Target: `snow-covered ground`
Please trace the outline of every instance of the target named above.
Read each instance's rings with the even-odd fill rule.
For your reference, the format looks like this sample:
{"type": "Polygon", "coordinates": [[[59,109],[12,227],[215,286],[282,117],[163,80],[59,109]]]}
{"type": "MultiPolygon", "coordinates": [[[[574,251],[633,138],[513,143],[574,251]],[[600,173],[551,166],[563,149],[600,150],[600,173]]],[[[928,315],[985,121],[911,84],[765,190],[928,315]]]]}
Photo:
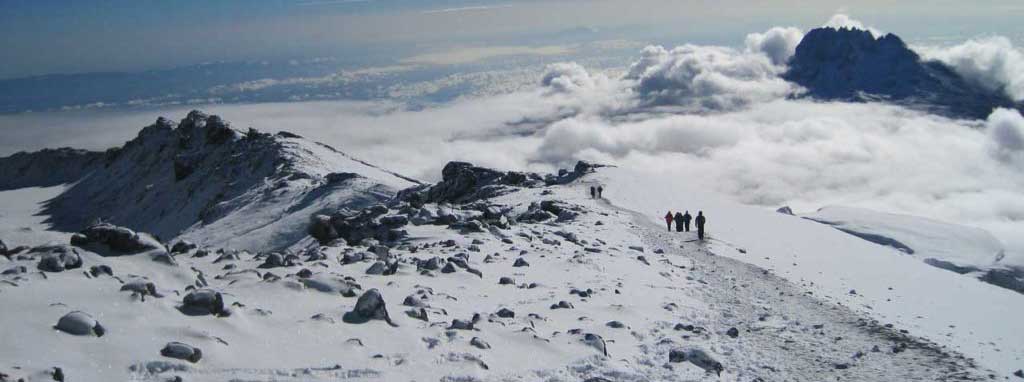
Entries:
{"type": "Polygon", "coordinates": [[[268,254],[240,252],[237,259],[218,260],[220,252],[198,258],[196,249],[177,256],[177,267],[152,261],[147,254],[107,257],[78,248],[84,267],[59,273],[37,272],[35,256],[0,258],[0,269],[25,266],[28,272],[0,276],[0,304],[9,314],[0,315],[0,373],[47,381],[56,366],[72,381],[148,380],[161,381],[180,375],[185,381],[259,380],[577,381],[808,380],[983,380],[990,371],[1005,376],[1020,367],[1021,335],[1006,318],[1020,314],[1020,295],[882,251],[880,247],[811,221],[720,201],[706,196],[652,188],[643,173],[607,167],[568,185],[523,189],[484,201],[489,205],[511,207],[514,214],[541,200],[559,200],[580,213],[568,221],[520,224],[465,234],[441,225],[408,226],[410,243],[390,249],[388,257],[400,259],[397,274],[367,274],[375,260],[344,263],[343,258],[370,250],[337,243],[298,254],[302,262],[291,266],[260,268],[268,254]],[[705,246],[690,233],[666,233],[657,218],[668,208],[704,208],[713,239],[705,246]],[[231,316],[187,316],[177,309],[190,289],[200,285],[221,292],[231,316]],[[359,324],[344,322],[360,294],[373,288],[380,290],[394,326],[378,319],[359,324]],[[103,337],[75,336],[52,329],[62,315],[77,310],[88,312],[107,329],[103,337]],[[196,363],[161,356],[161,348],[175,340],[200,348],[204,357],[196,363]],[[414,259],[459,257],[460,252],[468,256],[467,267],[450,267],[451,272],[422,269],[414,259]],[[119,291],[123,283],[140,277],[153,282],[162,299],[119,291]],[[723,364],[720,377],[709,363],[672,361],[672,350],[705,354],[723,364]],[[88,277],[82,271],[97,265],[111,266],[114,276],[88,277]],[[587,187],[603,183],[607,200],[589,199],[587,187]],[[467,330],[452,320],[471,322],[475,313],[481,317],[467,330]],[[980,363],[968,359],[931,342],[947,345],[980,363]],[[408,296],[415,296],[419,306],[403,305],[408,296]],[[416,319],[406,312],[422,312],[428,319],[416,319]],[[306,259],[313,252],[325,255],[323,259],[306,259]],[[350,298],[340,292],[354,287],[350,298]],[[529,264],[515,267],[518,258],[529,264]],[[515,314],[497,314],[504,308],[515,314]]]}
{"type": "Polygon", "coordinates": [[[946,223],[913,216],[875,212],[867,209],[834,206],[820,209],[813,213],[800,216],[833,226],[838,229],[880,244],[890,246],[904,253],[924,259],[935,259],[951,263],[957,266],[984,269],[997,265],[1004,256],[1003,246],[994,236],[982,229],[946,223]]]}
{"type": "Polygon", "coordinates": [[[688,209],[692,213],[702,209],[708,217],[709,247],[715,253],[755,265],[787,279],[820,297],[843,305],[973,357],[982,365],[998,370],[1017,370],[1024,361],[1024,327],[1020,320],[1010,318],[1024,316],[1024,295],[982,282],[974,278],[930,266],[910,256],[900,255],[895,249],[865,241],[824,224],[758,207],[742,205],[695,187],[685,178],[633,169],[611,168],[601,172],[599,179],[605,186],[605,195],[619,205],[640,212],[659,224],[666,210],[688,209]]]}
{"type": "Polygon", "coordinates": [[[47,216],[41,214],[42,204],[62,193],[67,187],[62,185],[47,187],[29,187],[12,190],[0,191],[0,238],[9,243],[19,243],[16,245],[36,246],[55,242],[66,243],[71,235],[67,233],[47,230],[49,225],[45,223],[47,216]]]}

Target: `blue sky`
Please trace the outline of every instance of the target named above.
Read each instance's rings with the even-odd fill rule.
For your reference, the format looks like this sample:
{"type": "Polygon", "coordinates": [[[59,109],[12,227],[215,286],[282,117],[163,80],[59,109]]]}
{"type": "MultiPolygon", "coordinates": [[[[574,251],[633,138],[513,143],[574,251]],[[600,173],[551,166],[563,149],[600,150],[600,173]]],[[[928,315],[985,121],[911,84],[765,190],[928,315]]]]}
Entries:
{"type": "Polygon", "coordinates": [[[622,38],[671,45],[687,42],[722,44],[740,44],[739,36],[775,25],[815,26],[837,11],[848,12],[886,31],[893,31],[908,39],[962,40],[976,35],[997,34],[1019,41],[1022,32],[1019,21],[1024,14],[1024,6],[1018,1],[963,2],[959,1],[902,2],[896,6],[879,1],[790,1],[760,2],[729,0],[713,1],[638,0],[634,1],[580,0],[199,0],[0,0],[0,51],[5,52],[4,65],[0,66],[0,79],[46,74],[104,71],[138,71],[216,61],[274,60],[316,57],[375,56],[397,60],[407,55],[446,50],[451,46],[538,45],[594,39],[622,38]]]}

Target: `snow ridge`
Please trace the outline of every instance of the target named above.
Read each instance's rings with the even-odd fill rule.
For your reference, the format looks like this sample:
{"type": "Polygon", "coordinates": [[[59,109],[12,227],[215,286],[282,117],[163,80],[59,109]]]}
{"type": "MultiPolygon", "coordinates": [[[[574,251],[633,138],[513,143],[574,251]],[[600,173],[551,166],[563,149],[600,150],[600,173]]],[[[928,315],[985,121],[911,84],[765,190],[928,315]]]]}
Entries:
{"type": "Polygon", "coordinates": [[[177,124],[161,117],[122,147],[99,153],[70,150],[47,150],[0,159],[0,168],[6,173],[22,171],[35,175],[7,187],[48,185],[73,182],[72,186],[57,197],[47,202],[43,212],[54,230],[69,232],[79,231],[98,219],[153,234],[165,240],[181,236],[202,243],[228,244],[241,249],[278,249],[290,246],[305,238],[305,221],[316,211],[347,206],[357,208],[389,198],[399,189],[414,185],[414,181],[354,159],[328,146],[312,142],[290,133],[265,134],[253,129],[243,132],[236,130],[218,116],[192,111],[177,124]],[[56,171],[53,176],[44,176],[45,170],[56,171]],[[356,174],[352,176],[336,176],[340,173],[356,174]]]}

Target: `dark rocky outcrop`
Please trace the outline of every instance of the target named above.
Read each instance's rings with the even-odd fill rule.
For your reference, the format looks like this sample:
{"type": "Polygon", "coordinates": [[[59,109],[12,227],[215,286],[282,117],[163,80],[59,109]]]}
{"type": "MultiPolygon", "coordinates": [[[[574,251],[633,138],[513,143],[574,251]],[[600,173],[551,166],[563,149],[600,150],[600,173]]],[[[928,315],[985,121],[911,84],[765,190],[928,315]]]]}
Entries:
{"type": "Polygon", "coordinates": [[[889,34],[876,38],[871,32],[857,29],[823,27],[811,30],[803,38],[789,62],[789,69],[782,77],[806,88],[810,97],[828,100],[859,101],[881,100],[924,109],[946,115],[977,119],[986,118],[995,107],[1023,108],[1001,92],[990,91],[965,79],[943,63],[923,60],[897,36],[889,34]]]}

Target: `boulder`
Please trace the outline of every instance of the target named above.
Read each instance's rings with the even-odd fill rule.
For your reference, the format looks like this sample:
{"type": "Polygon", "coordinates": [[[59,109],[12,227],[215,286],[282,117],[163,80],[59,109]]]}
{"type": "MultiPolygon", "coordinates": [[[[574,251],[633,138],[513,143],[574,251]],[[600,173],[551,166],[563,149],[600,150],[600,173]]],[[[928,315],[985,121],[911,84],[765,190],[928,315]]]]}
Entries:
{"type": "Polygon", "coordinates": [[[157,290],[154,283],[144,279],[135,278],[122,285],[119,291],[127,291],[135,293],[141,296],[151,296],[159,298],[164,297],[157,290]]]}
{"type": "Polygon", "coordinates": [[[157,240],[147,234],[141,233],[137,233],[128,228],[116,226],[108,223],[97,223],[85,229],[76,235],[72,236],[71,245],[82,247],[94,244],[103,245],[117,253],[111,254],[104,252],[99,253],[103,255],[132,254],[158,249],[162,247],[157,240]]]}
{"type": "Polygon", "coordinates": [[[328,243],[340,237],[337,231],[336,231],[331,223],[331,217],[324,215],[313,215],[311,218],[308,233],[321,243],[328,243]]]}
{"type": "Polygon", "coordinates": [[[723,365],[701,349],[697,348],[687,348],[685,349],[672,349],[669,353],[669,362],[677,363],[684,362],[689,362],[703,369],[708,372],[714,372],[719,376],[724,369],[723,365]]]}
{"type": "Polygon", "coordinates": [[[194,316],[206,315],[223,316],[227,316],[231,313],[226,310],[221,293],[208,289],[199,289],[191,292],[183,298],[183,304],[178,308],[183,314],[194,316]]]}
{"type": "Polygon", "coordinates": [[[182,253],[186,253],[197,248],[197,245],[188,241],[183,240],[176,243],[172,246],[171,253],[179,254],[182,253]]]}
{"type": "Polygon", "coordinates": [[[105,274],[109,276],[113,276],[113,272],[111,267],[106,265],[96,265],[89,268],[89,272],[92,277],[97,277],[102,274],[105,274]]]}
{"type": "Polygon", "coordinates": [[[54,328],[69,334],[82,336],[89,335],[94,335],[101,338],[105,333],[105,329],[89,314],[79,311],[75,311],[67,314],[60,318],[57,324],[54,328]]]}
{"type": "Polygon", "coordinates": [[[373,320],[383,320],[393,326],[397,326],[392,321],[387,311],[385,302],[381,294],[377,289],[373,288],[366,291],[359,297],[353,310],[348,312],[343,315],[343,321],[349,323],[364,323],[373,320]]]}
{"type": "Polygon", "coordinates": [[[51,248],[48,252],[43,255],[37,265],[37,269],[47,272],[61,272],[67,270],[79,268],[83,265],[81,258],[73,248],[60,246],[51,248]]]}
{"type": "Polygon", "coordinates": [[[795,215],[789,206],[784,206],[777,209],[776,212],[779,213],[787,215],[795,215]]]}
{"type": "Polygon", "coordinates": [[[195,363],[201,360],[202,356],[201,350],[190,345],[179,342],[168,342],[160,352],[162,356],[171,358],[184,360],[195,363]]]}
{"type": "Polygon", "coordinates": [[[607,357],[608,355],[606,343],[604,339],[599,335],[591,333],[585,333],[582,340],[583,343],[596,349],[600,352],[607,357]]]}
{"type": "Polygon", "coordinates": [[[478,337],[473,337],[470,342],[471,345],[479,349],[486,350],[486,349],[490,349],[491,347],[488,343],[478,337]]]}
{"type": "Polygon", "coordinates": [[[288,267],[297,265],[298,258],[293,255],[285,255],[281,253],[275,252],[268,254],[263,263],[258,268],[267,269],[281,267],[288,267]]]}

